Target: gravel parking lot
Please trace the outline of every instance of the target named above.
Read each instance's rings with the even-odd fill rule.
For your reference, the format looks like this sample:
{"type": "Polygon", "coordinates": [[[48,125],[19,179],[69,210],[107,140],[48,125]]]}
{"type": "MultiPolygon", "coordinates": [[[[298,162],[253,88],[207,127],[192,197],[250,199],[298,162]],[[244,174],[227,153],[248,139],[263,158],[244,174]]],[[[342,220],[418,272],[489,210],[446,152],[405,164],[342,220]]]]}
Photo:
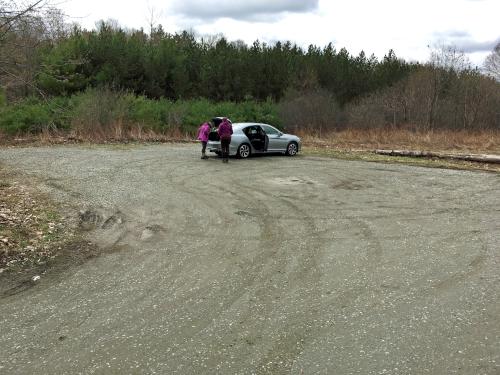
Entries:
{"type": "Polygon", "coordinates": [[[0,163],[23,173],[76,217],[89,239],[107,250],[104,254],[70,270],[58,279],[43,279],[28,291],[0,299],[0,374],[126,373],[193,374],[500,374],[500,175],[300,156],[293,158],[280,156],[231,159],[227,165],[215,157],[200,161],[198,145],[166,145],[137,146],[79,146],[0,149],[0,163]]]}

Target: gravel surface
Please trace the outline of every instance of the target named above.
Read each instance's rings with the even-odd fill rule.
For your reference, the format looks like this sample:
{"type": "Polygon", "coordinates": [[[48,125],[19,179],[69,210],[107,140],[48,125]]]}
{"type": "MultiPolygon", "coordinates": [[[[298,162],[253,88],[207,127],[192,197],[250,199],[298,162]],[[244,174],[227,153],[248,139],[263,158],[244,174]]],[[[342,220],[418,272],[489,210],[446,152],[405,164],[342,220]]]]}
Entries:
{"type": "Polygon", "coordinates": [[[258,157],[245,160],[231,159],[227,165],[215,158],[200,161],[198,145],[152,145],[148,146],[83,146],[0,149],[0,162],[26,174],[58,202],[69,205],[90,239],[108,250],[105,254],[67,272],[66,277],[40,279],[35,286],[23,293],[0,299],[0,374],[148,373],[171,374],[500,374],[500,175],[307,157],[258,157]]]}

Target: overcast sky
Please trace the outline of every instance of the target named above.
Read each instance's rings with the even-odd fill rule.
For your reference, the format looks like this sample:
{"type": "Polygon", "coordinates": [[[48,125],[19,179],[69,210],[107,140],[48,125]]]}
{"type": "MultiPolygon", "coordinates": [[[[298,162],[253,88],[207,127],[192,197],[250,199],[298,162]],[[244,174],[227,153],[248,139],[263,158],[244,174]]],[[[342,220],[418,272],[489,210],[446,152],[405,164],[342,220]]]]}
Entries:
{"type": "Polygon", "coordinates": [[[367,55],[373,53],[380,58],[392,48],[398,56],[407,60],[426,61],[430,54],[429,46],[452,44],[467,53],[474,64],[480,65],[486,56],[500,40],[500,0],[152,0],[146,1],[124,0],[64,0],[59,6],[72,20],[87,28],[94,28],[97,20],[116,19],[121,26],[129,28],[144,28],[148,31],[152,11],[155,23],[163,25],[164,29],[170,32],[189,30],[201,36],[223,33],[229,40],[242,40],[249,44],[258,39],[269,43],[289,40],[303,47],[313,44],[322,47],[332,42],[337,49],[344,47],[352,54],[357,54],[363,49],[367,55]]]}

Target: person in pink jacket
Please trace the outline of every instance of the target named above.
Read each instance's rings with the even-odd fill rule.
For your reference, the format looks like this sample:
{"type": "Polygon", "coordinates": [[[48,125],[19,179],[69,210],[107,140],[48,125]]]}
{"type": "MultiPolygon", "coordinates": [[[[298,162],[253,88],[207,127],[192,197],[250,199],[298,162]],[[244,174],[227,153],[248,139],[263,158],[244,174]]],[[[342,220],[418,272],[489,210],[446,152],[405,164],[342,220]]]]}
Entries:
{"type": "Polygon", "coordinates": [[[220,140],[223,163],[228,163],[229,147],[231,140],[231,136],[233,133],[231,122],[227,118],[223,118],[223,120],[220,124],[218,128],[218,132],[220,140]]]}
{"type": "Polygon", "coordinates": [[[207,143],[209,139],[209,134],[211,130],[211,126],[208,122],[204,122],[199,128],[198,131],[198,135],[197,139],[201,141],[202,147],[202,154],[201,159],[208,159],[208,157],[206,154],[206,149],[207,143]]]}

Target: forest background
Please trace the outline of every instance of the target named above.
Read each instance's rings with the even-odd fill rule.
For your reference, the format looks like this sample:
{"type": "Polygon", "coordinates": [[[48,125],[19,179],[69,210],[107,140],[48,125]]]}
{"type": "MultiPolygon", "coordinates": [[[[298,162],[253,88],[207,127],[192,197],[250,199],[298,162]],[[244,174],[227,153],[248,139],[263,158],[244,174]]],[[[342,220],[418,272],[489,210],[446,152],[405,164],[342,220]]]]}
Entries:
{"type": "Polygon", "coordinates": [[[165,32],[161,25],[152,24],[149,30],[129,30],[112,21],[100,21],[95,30],[87,30],[76,24],[69,24],[62,12],[42,1],[27,3],[0,0],[0,137],[7,139],[29,135],[50,138],[56,135],[93,141],[133,139],[191,139],[199,124],[215,116],[224,115],[235,121],[252,121],[270,123],[284,130],[319,139],[338,138],[348,133],[351,138],[378,137],[419,137],[440,139],[445,143],[457,136],[480,139],[478,149],[498,148],[500,125],[500,42],[480,67],[472,66],[464,53],[451,46],[441,46],[432,50],[427,63],[400,60],[392,49],[381,59],[363,52],[353,56],[345,48],[337,49],[334,45],[301,47],[289,41],[268,44],[256,41],[251,46],[239,41],[229,41],[222,35],[200,37],[186,31],[173,34],[165,32]]]}

